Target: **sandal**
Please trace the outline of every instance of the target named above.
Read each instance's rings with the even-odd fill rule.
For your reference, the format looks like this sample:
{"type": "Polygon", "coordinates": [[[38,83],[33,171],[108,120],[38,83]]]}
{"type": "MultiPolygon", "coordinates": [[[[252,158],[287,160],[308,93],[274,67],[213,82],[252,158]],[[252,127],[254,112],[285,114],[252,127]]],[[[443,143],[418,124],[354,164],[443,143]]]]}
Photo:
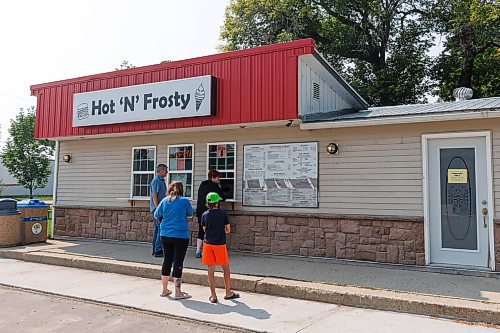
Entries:
{"type": "Polygon", "coordinates": [[[171,290],[167,290],[167,293],[164,293],[160,294],[160,297],[166,297],[170,295],[171,293],[172,295],[172,291],[171,290]]]}
{"type": "Polygon", "coordinates": [[[225,300],[236,299],[240,297],[240,295],[238,293],[232,292],[232,294],[228,296],[224,296],[224,298],[225,300]]]}
{"type": "Polygon", "coordinates": [[[179,300],[188,299],[192,297],[191,295],[185,292],[182,292],[181,295],[173,297],[174,300],[179,300]]]}
{"type": "Polygon", "coordinates": [[[213,303],[217,303],[218,301],[217,297],[214,297],[210,296],[209,299],[210,302],[213,303]]]}

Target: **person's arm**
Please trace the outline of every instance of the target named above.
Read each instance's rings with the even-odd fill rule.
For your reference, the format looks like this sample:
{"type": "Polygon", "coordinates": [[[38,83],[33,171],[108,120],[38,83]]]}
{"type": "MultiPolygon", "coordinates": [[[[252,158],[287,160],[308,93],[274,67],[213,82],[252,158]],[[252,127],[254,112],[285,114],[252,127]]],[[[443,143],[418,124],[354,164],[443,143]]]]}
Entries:
{"type": "Polygon", "coordinates": [[[190,201],[186,199],[185,201],[187,206],[186,209],[187,218],[192,218],[193,216],[193,211],[190,201]]]}
{"type": "Polygon", "coordinates": [[[153,202],[156,208],[157,208],[159,204],[158,199],[157,192],[153,192],[151,195],[153,200],[153,202]]]}
{"type": "Polygon", "coordinates": [[[162,219],[162,211],[161,206],[160,208],[158,204],[154,212],[154,217],[159,220],[162,219]]]}
{"type": "Polygon", "coordinates": [[[201,225],[204,231],[206,232],[206,228],[207,228],[206,224],[206,220],[203,215],[201,218],[201,225]]]}
{"type": "Polygon", "coordinates": [[[222,202],[225,202],[226,198],[226,196],[220,184],[215,184],[217,189],[216,191],[213,191],[218,193],[220,197],[222,202]]]}
{"type": "Polygon", "coordinates": [[[154,204],[156,208],[159,206],[158,197],[159,185],[157,181],[155,180],[153,180],[151,184],[151,196],[154,204]]]}
{"type": "Polygon", "coordinates": [[[225,233],[228,234],[229,234],[231,229],[230,226],[229,220],[226,212],[225,217],[225,233]]]}

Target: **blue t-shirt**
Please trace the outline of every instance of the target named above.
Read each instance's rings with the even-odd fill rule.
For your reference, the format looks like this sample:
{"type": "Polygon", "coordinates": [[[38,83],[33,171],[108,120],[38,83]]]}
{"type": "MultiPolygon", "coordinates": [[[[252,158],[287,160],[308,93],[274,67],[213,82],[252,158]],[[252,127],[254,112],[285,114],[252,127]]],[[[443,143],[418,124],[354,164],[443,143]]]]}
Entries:
{"type": "Polygon", "coordinates": [[[188,239],[189,237],[189,228],[187,218],[193,215],[193,210],[189,200],[181,196],[179,196],[174,200],[169,196],[163,199],[154,213],[154,217],[160,220],[160,236],[188,239]]]}
{"type": "Polygon", "coordinates": [[[218,208],[214,209],[208,210],[204,212],[201,218],[201,224],[206,227],[204,240],[207,244],[216,245],[226,245],[226,240],[225,225],[229,224],[228,216],[226,212],[222,209],[218,208]]]}
{"type": "Polygon", "coordinates": [[[157,197],[158,203],[161,202],[166,195],[166,184],[163,178],[158,175],[152,179],[152,180],[150,184],[150,194],[151,192],[150,201],[150,212],[154,212],[156,208],[152,196],[153,193],[157,193],[157,197]]]}

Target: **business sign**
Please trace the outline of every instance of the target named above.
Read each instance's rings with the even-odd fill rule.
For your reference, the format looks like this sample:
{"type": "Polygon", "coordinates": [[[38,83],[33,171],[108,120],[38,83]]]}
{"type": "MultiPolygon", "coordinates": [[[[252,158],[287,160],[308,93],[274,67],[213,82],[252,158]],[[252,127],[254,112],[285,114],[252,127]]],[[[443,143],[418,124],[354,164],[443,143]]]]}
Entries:
{"type": "Polygon", "coordinates": [[[285,143],[261,145],[244,145],[243,178],[243,205],[250,206],[295,207],[318,207],[318,157],[317,142],[306,142],[302,143],[285,143]]]}
{"type": "Polygon", "coordinates": [[[208,75],[198,77],[147,84],[75,94],[73,98],[73,127],[156,120],[215,115],[216,107],[216,78],[208,75]]]}

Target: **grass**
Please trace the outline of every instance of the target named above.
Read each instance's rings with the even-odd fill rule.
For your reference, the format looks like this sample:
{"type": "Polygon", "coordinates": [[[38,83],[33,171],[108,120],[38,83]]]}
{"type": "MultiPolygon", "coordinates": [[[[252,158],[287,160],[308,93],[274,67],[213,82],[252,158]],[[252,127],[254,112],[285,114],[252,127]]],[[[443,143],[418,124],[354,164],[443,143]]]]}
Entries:
{"type": "MultiPolygon", "coordinates": [[[[42,201],[52,201],[52,196],[34,196],[33,199],[36,199],[42,201]]],[[[17,200],[17,201],[28,200],[29,200],[29,196],[17,196],[13,198],[17,200]]]]}

